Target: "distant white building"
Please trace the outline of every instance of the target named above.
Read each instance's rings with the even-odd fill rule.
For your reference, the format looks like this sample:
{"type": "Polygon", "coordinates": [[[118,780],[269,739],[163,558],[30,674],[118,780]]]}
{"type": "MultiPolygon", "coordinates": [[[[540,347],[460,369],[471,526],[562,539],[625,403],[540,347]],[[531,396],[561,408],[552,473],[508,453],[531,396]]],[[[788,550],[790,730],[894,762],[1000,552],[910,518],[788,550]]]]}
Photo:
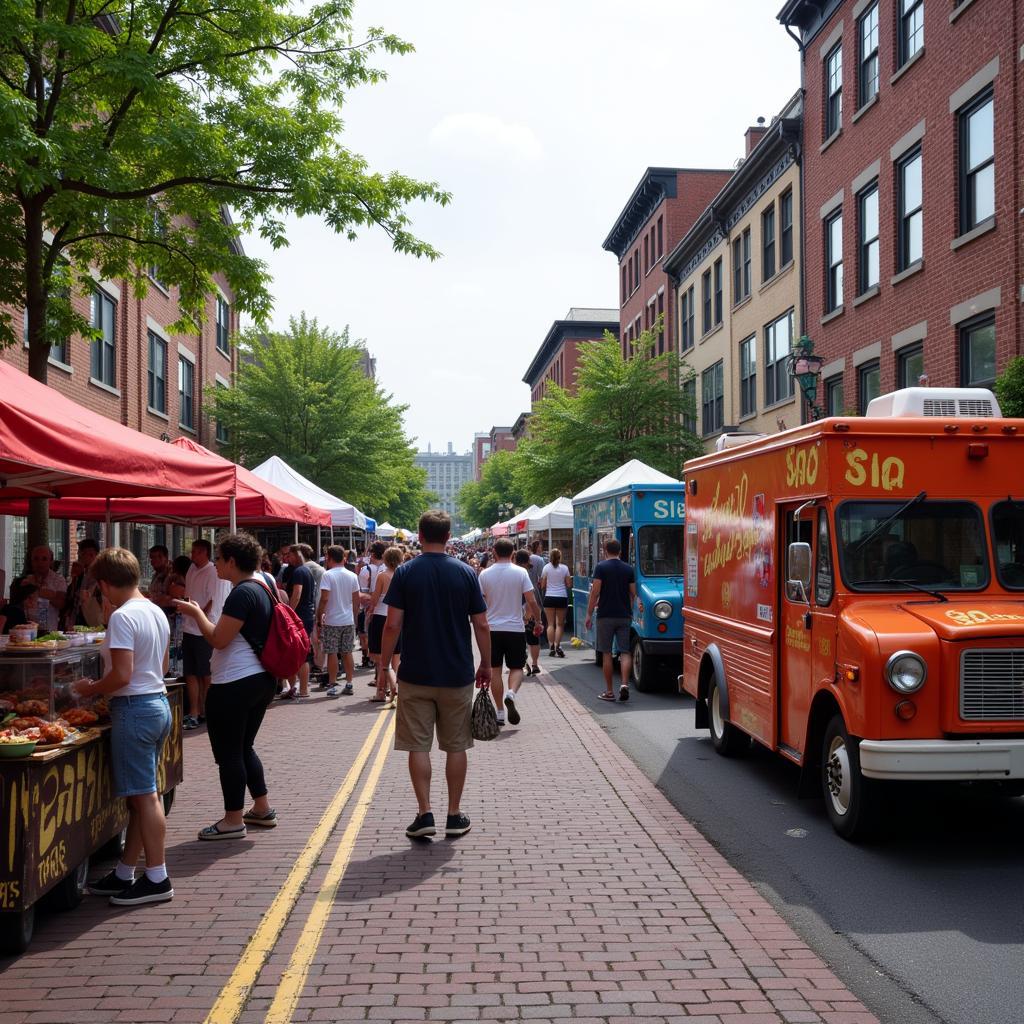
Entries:
{"type": "Polygon", "coordinates": [[[453,525],[452,531],[455,536],[467,529],[456,507],[456,497],[462,485],[474,479],[474,461],[472,453],[455,454],[453,444],[448,442],[447,452],[433,452],[428,444],[427,452],[418,452],[415,458],[415,464],[427,471],[426,488],[439,496],[439,506],[451,516],[453,525]]]}

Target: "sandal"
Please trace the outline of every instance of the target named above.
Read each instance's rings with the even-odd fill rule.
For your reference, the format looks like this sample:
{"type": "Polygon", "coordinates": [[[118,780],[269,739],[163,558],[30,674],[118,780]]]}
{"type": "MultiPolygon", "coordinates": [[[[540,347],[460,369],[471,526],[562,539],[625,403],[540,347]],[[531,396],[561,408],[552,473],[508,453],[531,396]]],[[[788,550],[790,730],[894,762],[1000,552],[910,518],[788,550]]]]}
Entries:
{"type": "Polygon", "coordinates": [[[250,809],[243,814],[243,821],[248,825],[258,826],[264,828],[272,828],[277,826],[277,820],[276,811],[273,809],[268,810],[265,814],[260,815],[254,809],[250,809]]]}
{"type": "Polygon", "coordinates": [[[613,702],[616,701],[616,696],[612,693],[603,692],[598,695],[600,699],[613,702]]]}
{"type": "Polygon", "coordinates": [[[380,695],[375,695],[369,698],[369,702],[376,703],[385,703],[388,699],[387,697],[380,695]]]}
{"type": "Polygon", "coordinates": [[[246,838],[247,830],[245,825],[238,829],[224,830],[219,829],[216,823],[201,830],[198,834],[198,839],[202,841],[223,840],[246,838]]]}

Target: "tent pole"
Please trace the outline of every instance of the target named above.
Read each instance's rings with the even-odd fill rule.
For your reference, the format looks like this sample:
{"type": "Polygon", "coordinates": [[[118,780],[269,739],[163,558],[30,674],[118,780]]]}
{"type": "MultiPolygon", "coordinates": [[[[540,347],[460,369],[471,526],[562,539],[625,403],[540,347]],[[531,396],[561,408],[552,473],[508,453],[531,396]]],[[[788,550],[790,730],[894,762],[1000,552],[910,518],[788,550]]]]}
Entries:
{"type": "Polygon", "coordinates": [[[334,534],[334,525],[332,520],[330,528],[330,543],[333,547],[335,541],[334,534]]]}
{"type": "Polygon", "coordinates": [[[321,529],[320,525],[317,525],[316,534],[316,558],[318,561],[322,554],[321,533],[321,529]]]}
{"type": "Polygon", "coordinates": [[[349,542],[348,546],[350,550],[354,547],[353,534],[353,529],[350,524],[348,534],[349,532],[349,542]]]}
{"type": "Polygon", "coordinates": [[[294,522],[294,539],[293,543],[298,544],[299,542],[299,526],[298,522],[294,522]]]}
{"type": "Polygon", "coordinates": [[[229,498],[229,532],[233,534],[237,531],[236,502],[236,497],[232,494],[229,498]]]}
{"type": "Polygon", "coordinates": [[[550,558],[550,553],[552,546],[552,530],[549,525],[548,532],[548,552],[550,558]]]}
{"type": "Polygon", "coordinates": [[[111,547],[111,501],[110,497],[106,497],[105,502],[105,519],[104,542],[106,547],[111,547]]]}

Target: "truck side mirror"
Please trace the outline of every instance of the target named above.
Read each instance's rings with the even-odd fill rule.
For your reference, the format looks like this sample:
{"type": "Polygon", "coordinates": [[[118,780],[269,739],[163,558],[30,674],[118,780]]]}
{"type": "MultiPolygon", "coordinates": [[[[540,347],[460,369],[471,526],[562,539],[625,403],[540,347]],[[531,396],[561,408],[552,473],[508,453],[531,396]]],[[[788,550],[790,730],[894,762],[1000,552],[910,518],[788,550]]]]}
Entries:
{"type": "Polygon", "coordinates": [[[795,542],[788,545],[787,556],[787,595],[790,600],[810,604],[808,593],[810,588],[812,568],[812,552],[810,544],[803,542],[795,542]]]}

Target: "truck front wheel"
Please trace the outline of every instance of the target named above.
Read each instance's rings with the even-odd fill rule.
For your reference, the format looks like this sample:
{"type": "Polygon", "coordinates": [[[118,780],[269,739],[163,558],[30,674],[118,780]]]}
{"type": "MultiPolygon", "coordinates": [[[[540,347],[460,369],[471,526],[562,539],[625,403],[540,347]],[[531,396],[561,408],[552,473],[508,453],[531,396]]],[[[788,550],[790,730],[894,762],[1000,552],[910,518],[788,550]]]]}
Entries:
{"type": "Polygon", "coordinates": [[[716,678],[710,681],[707,701],[710,737],[716,752],[726,757],[738,756],[749,748],[749,737],[726,720],[723,711],[722,690],[716,678]]]}
{"type": "Polygon", "coordinates": [[[631,671],[631,679],[636,689],[640,692],[648,692],[654,688],[657,665],[654,658],[644,652],[642,642],[639,637],[633,637],[631,654],[632,658],[631,671]]]}
{"type": "Polygon", "coordinates": [[[858,742],[848,734],[842,716],[836,713],[830,721],[824,733],[821,762],[821,780],[827,814],[835,831],[845,839],[853,841],[867,838],[875,829],[880,796],[877,784],[863,776],[860,769],[858,742]]]}
{"type": "Polygon", "coordinates": [[[35,917],[35,904],[22,911],[18,912],[0,913],[0,952],[12,955],[24,953],[28,949],[34,933],[35,917]]]}

